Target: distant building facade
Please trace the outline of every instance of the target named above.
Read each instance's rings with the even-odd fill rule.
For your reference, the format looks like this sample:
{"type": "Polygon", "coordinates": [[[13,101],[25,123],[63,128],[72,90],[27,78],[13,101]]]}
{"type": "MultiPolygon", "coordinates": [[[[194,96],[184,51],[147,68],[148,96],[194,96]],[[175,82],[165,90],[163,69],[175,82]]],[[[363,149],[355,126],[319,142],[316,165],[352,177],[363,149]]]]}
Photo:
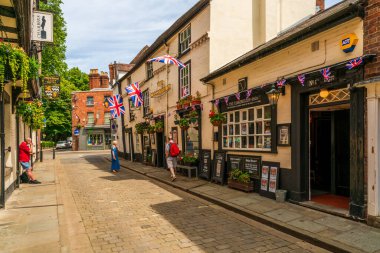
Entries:
{"type": "Polygon", "coordinates": [[[73,147],[73,151],[88,150],[100,150],[109,149],[111,142],[111,119],[109,106],[107,99],[112,96],[112,90],[108,88],[109,86],[109,80],[108,73],[104,72],[99,73],[97,69],[91,69],[89,76],[90,87],[90,91],[80,91],[72,93],[72,125],[73,147]]]}

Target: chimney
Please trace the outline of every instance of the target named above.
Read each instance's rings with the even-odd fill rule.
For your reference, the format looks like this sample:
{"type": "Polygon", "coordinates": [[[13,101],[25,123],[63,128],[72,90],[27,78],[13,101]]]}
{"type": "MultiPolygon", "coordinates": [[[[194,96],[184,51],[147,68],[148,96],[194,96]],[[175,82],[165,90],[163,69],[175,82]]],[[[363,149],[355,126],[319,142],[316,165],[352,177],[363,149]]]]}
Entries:
{"type": "Polygon", "coordinates": [[[109,79],[108,74],[109,73],[105,72],[102,71],[100,75],[100,84],[101,88],[107,88],[109,85],[109,79]]]}
{"type": "Polygon", "coordinates": [[[317,12],[322,11],[325,9],[325,0],[316,0],[316,8],[317,12]]]}
{"type": "Polygon", "coordinates": [[[111,82],[112,84],[116,78],[115,79],[116,74],[115,65],[117,64],[109,64],[109,69],[110,77],[109,75],[111,82]]]}
{"type": "Polygon", "coordinates": [[[89,76],[90,90],[94,89],[95,88],[100,88],[100,75],[98,71],[98,69],[91,69],[90,72],[89,76]]]}

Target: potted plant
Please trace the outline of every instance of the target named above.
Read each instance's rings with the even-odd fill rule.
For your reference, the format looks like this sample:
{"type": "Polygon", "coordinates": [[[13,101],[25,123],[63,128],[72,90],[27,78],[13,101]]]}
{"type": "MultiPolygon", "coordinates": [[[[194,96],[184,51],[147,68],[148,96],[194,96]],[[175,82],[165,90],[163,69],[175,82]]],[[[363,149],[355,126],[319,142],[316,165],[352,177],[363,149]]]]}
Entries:
{"type": "Polygon", "coordinates": [[[196,123],[198,119],[198,112],[195,110],[191,111],[187,116],[189,118],[189,122],[194,123],[196,123]]]}
{"type": "Polygon", "coordinates": [[[183,98],[183,108],[186,108],[190,106],[192,100],[192,96],[190,95],[185,98],[183,98]]]}
{"type": "Polygon", "coordinates": [[[183,118],[179,120],[179,125],[182,130],[187,130],[189,127],[189,120],[187,118],[183,118]]]}
{"type": "Polygon", "coordinates": [[[151,134],[155,133],[155,126],[151,125],[148,125],[147,128],[147,132],[151,134]]]}
{"type": "Polygon", "coordinates": [[[241,190],[247,192],[252,192],[253,190],[253,184],[251,180],[250,175],[248,172],[244,172],[239,169],[233,169],[230,174],[230,176],[228,180],[228,187],[235,189],[241,190]]]}
{"type": "Polygon", "coordinates": [[[220,113],[216,113],[216,112],[212,110],[213,111],[210,111],[209,117],[211,124],[215,125],[213,126],[218,126],[225,122],[226,122],[226,118],[224,114],[220,113]]]}
{"type": "Polygon", "coordinates": [[[196,96],[192,98],[191,104],[194,105],[202,104],[201,103],[201,95],[199,91],[197,91],[196,94],[196,96]]]}
{"type": "Polygon", "coordinates": [[[180,160],[182,160],[183,164],[187,166],[196,166],[198,162],[198,159],[196,157],[188,155],[184,155],[186,156],[182,156],[180,160]]]}
{"type": "Polygon", "coordinates": [[[157,121],[154,126],[155,127],[155,131],[158,133],[162,133],[164,130],[164,122],[162,121],[157,121]]]}
{"type": "Polygon", "coordinates": [[[138,123],[135,125],[136,131],[139,135],[140,134],[145,133],[143,132],[147,129],[148,125],[147,123],[143,122],[139,123],[138,123]]]}

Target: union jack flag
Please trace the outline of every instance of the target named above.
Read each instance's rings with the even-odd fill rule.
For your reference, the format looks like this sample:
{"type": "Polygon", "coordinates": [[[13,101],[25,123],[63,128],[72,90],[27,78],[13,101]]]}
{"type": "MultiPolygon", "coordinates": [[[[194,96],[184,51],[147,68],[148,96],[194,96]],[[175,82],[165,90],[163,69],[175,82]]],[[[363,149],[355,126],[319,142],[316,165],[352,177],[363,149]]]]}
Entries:
{"type": "Polygon", "coordinates": [[[331,68],[325,68],[321,70],[321,73],[326,81],[327,80],[329,79],[331,74],[330,69],[331,68]]]}
{"type": "Polygon", "coordinates": [[[108,98],[108,103],[109,101],[110,106],[109,106],[111,114],[112,114],[112,118],[116,118],[118,117],[122,115],[120,114],[125,114],[125,109],[123,103],[122,96],[121,98],[118,94],[108,98]]]}
{"type": "Polygon", "coordinates": [[[143,103],[142,91],[140,90],[138,82],[134,82],[136,83],[130,84],[130,85],[126,87],[126,91],[128,95],[129,95],[132,100],[133,103],[136,108],[140,107],[143,103]]]}
{"type": "Polygon", "coordinates": [[[347,69],[351,70],[352,69],[362,64],[363,62],[363,61],[362,57],[357,57],[359,58],[356,58],[352,60],[348,61],[350,62],[346,64],[347,69]]]}
{"type": "Polygon", "coordinates": [[[177,66],[181,68],[183,68],[187,66],[185,65],[177,59],[169,55],[165,55],[163,56],[162,56],[154,58],[148,60],[148,62],[160,62],[166,64],[172,64],[177,66]]]}
{"type": "Polygon", "coordinates": [[[302,86],[304,86],[305,81],[306,79],[305,74],[300,74],[299,76],[298,74],[298,79],[302,86]]]}
{"type": "Polygon", "coordinates": [[[237,100],[240,100],[240,93],[236,93],[235,95],[237,100]]]}
{"type": "Polygon", "coordinates": [[[229,96],[225,97],[224,96],[224,100],[226,104],[228,104],[229,98],[229,96]]]}
{"type": "Polygon", "coordinates": [[[277,86],[280,87],[284,86],[286,82],[286,79],[282,79],[282,80],[277,81],[277,86]]]}

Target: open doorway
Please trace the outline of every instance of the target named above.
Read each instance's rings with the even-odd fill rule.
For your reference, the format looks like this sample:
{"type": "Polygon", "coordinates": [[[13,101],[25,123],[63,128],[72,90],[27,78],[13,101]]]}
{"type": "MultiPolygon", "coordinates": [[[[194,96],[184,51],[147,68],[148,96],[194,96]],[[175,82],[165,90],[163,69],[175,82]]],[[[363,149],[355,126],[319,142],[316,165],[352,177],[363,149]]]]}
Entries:
{"type": "Polygon", "coordinates": [[[323,205],[346,210],[349,208],[350,172],[350,110],[349,104],[322,107],[314,109],[310,109],[310,192],[310,201],[323,205]]]}

